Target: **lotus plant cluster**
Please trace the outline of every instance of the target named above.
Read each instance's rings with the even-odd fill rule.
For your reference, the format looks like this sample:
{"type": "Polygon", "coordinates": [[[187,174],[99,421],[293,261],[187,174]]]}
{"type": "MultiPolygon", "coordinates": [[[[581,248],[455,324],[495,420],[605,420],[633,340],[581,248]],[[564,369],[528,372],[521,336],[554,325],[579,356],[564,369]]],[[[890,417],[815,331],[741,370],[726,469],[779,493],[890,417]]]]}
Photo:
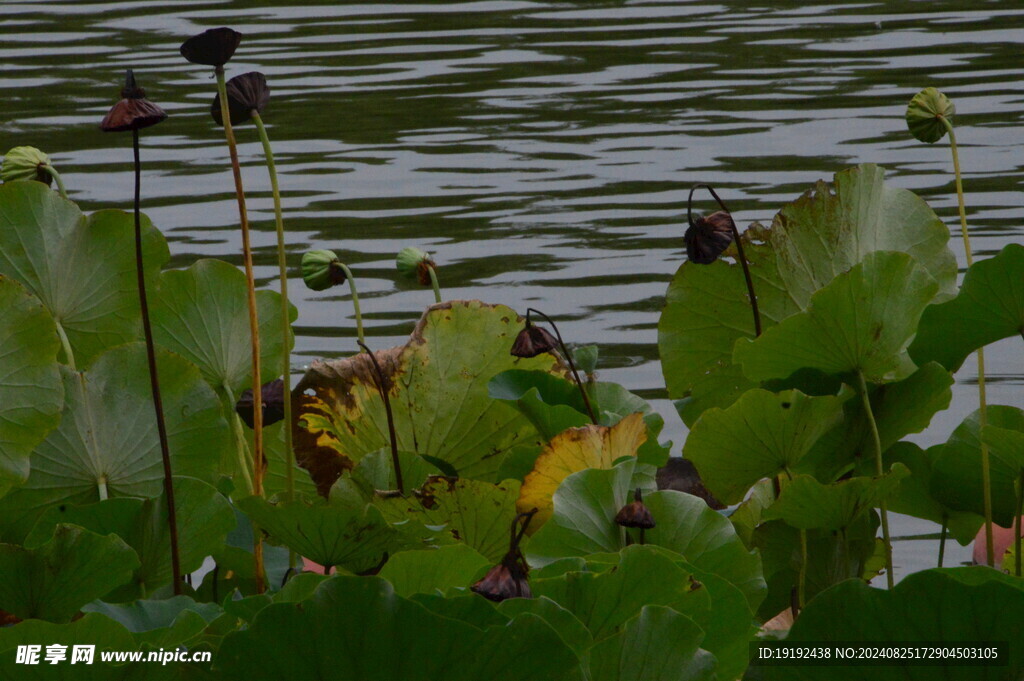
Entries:
{"type": "MultiPolygon", "coordinates": [[[[143,651],[159,646],[215,653],[212,662],[182,662],[182,678],[322,678],[475,681],[486,678],[658,681],[662,679],[795,679],[802,668],[751,665],[750,644],[783,635],[798,646],[824,640],[906,645],[905,633],[928,642],[1010,641],[998,668],[1016,679],[1022,670],[1021,510],[1024,505],[1024,411],[986,402],[983,348],[1024,331],[1024,247],[1013,243],[991,258],[973,260],[950,100],[931,87],[913,98],[905,115],[911,134],[927,144],[950,138],[967,270],[960,282],[947,228],[919,196],[884,184],[884,170],[869,163],[846,169],[781,208],[769,227],[754,223],[742,231],[716,189],[703,183],[690,188],[680,246],[686,254],[669,286],[658,326],[658,351],[667,389],[689,431],[680,447],[663,439],[664,420],[641,395],[596,377],[597,346],[568,346],[553,319],[536,308],[442,298],[436,254],[408,246],[395,255],[395,277],[435,294],[402,345],[371,350],[356,281],[360,256],[341,247],[289,250],[281,188],[264,116],[270,108],[270,85],[259,71],[226,76],[244,36],[225,26],[188,38],[179,50],[187,62],[213,70],[210,117],[224,132],[238,213],[242,268],[212,258],[171,270],[166,239],[142,212],[141,132],[168,119],[130,70],[101,130],[132,134],[134,211],[80,212],[47,154],[26,145],[9,151],[0,172],[0,592],[0,678],[21,678],[14,651],[28,642],[73,641],[143,651]],[[355,323],[336,358],[314,361],[293,381],[290,271],[321,296],[347,284],[355,323]],[[979,531],[988,540],[984,566],[924,570],[896,581],[889,516],[892,511],[930,520],[941,526],[940,568],[947,535],[966,545],[979,531]],[[250,121],[261,144],[275,212],[277,290],[257,290],[250,225],[238,141],[250,121]],[[976,352],[981,406],[942,443],[926,449],[909,440],[949,404],[954,374],[976,352]],[[718,209],[702,217],[692,210],[696,191],[709,192],[718,209]],[[993,525],[1013,530],[1013,550],[996,552],[993,525]]],[[[111,668],[119,679],[152,674],[141,662],[111,668]]],[[[880,667],[879,678],[901,678],[908,667],[880,667]]]]}

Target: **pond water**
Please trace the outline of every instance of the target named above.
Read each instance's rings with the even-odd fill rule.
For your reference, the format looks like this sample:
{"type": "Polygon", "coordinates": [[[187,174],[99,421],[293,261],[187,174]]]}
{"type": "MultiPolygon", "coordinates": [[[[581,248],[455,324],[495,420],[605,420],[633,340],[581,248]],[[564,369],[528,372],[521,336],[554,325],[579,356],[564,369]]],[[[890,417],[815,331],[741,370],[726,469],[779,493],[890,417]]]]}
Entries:
{"type": "MultiPolygon", "coordinates": [[[[682,236],[687,188],[698,181],[714,184],[743,224],[764,221],[815,181],[854,163],[875,162],[886,167],[891,183],[916,191],[958,232],[949,146],[919,144],[906,131],[903,115],[908,99],[925,85],[938,86],[954,100],[975,254],[986,257],[1022,237],[1024,82],[1019,77],[1024,11],[1004,2],[681,2],[553,2],[529,1],[340,3],[268,1],[5,2],[0,5],[2,148],[31,143],[49,152],[73,196],[86,210],[130,205],[130,137],[100,134],[97,124],[117,96],[126,66],[171,118],[143,134],[144,208],[169,239],[175,267],[212,255],[240,263],[233,188],[221,134],[207,114],[215,87],[207,69],[185,63],[177,51],[184,37],[226,23],[245,34],[228,76],[258,69],[267,75],[274,94],[265,115],[277,157],[294,268],[308,247],[332,248],[355,270],[372,347],[402,343],[432,293],[395,284],[393,257],[402,246],[417,245],[435,253],[445,296],[540,308],[558,321],[567,340],[600,343],[601,375],[646,396],[664,415],[676,455],[686,430],[666,398],[656,347],[656,326],[667,284],[683,257],[682,236]]],[[[354,321],[346,290],[319,294],[306,290],[296,272],[290,286],[299,314],[294,366],[354,352],[354,321]]],[[[273,288],[276,274],[272,205],[259,143],[251,126],[238,130],[261,284],[273,288]]],[[[987,351],[990,402],[1024,406],[1024,348],[1011,338],[987,351]]],[[[935,564],[937,526],[901,516],[894,522],[898,574],[935,564]]],[[[970,359],[957,377],[952,408],[915,440],[923,445],[941,441],[976,405],[975,364],[970,359]]],[[[969,549],[948,548],[947,564],[969,559],[969,549]]],[[[965,265],[959,238],[951,246],[965,265]]]]}

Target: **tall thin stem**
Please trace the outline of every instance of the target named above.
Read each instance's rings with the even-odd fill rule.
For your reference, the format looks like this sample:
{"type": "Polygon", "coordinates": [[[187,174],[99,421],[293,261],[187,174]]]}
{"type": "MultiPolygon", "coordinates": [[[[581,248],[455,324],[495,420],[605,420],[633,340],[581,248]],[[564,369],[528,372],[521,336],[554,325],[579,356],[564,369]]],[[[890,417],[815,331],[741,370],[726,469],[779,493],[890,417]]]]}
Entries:
{"type": "Polygon", "coordinates": [[[398,490],[404,497],[405,491],[399,457],[395,427],[385,376],[374,354],[361,340],[358,345],[368,354],[377,374],[378,382],[378,388],[385,406],[393,464],[398,490]]]}
{"type": "MultiPolygon", "coordinates": [[[[215,72],[220,100],[222,121],[229,150],[236,191],[242,237],[243,255],[247,286],[252,358],[253,418],[253,493],[263,497],[263,474],[264,466],[263,443],[263,417],[260,368],[260,353],[259,334],[252,255],[249,233],[249,227],[236,141],[231,123],[223,66],[216,66],[215,72]]],[[[261,594],[266,590],[263,574],[262,542],[258,532],[254,532],[254,551],[256,591],[261,594]]]]}
{"type": "Polygon", "coordinates": [[[1019,577],[1022,576],[1022,515],[1024,515],[1024,470],[1021,470],[1018,477],[1016,507],[1014,542],[1015,560],[1015,575],[1019,577]]]}
{"type": "Polygon", "coordinates": [[[428,265],[427,267],[431,281],[436,303],[441,303],[442,301],[439,284],[435,269],[433,266],[428,265]]]}
{"type": "Polygon", "coordinates": [[[236,447],[236,461],[245,486],[244,490],[248,496],[253,493],[253,483],[250,470],[252,466],[250,453],[247,446],[240,416],[235,412],[234,407],[236,400],[232,390],[225,381],[222,386],[226,408],[229,414],[228,419],[231,424],[236,447]]]}
{"type": "Polygon", "coordinates": [[[688,198],[687,212],[689,224],[693,227],[692,212],[692,196],[694,191],[699,188],[705,188],[710,192],[723,211],[729,215],[734,241],[737,247],[738,257],[742,267],[748,291],[748,296],[751,304],[755,333],[755,337],[761,335],[761,323],[758,304],[750,271],[739,232],[731,213],[724,202],[710,185],[704,184],[697,184],[691,188],[688,198]]]}
{"type": "Polygon", "coordinates": [[[134,129],[133,134],[134,168],[135,178],[134,203],[135,248],[138,291],[151,385],[152,398],[156,419],[164,473],[164,489],[168,513],[168,527],[170,537],[173,593],[178,596],[181,592],[181,575],[176,513],[168,438],[164,417],[156,360],[145,285],[140,208],[141,182],[141,170],[139,136],[138,130],[134,129]]]}
{"type": "MultiPolygon", "coordinates": [[[[949,136],[955,176],[961,232],[968,268],[973,265],[973,257],[967,225],[965,204],[956,138],[952,124],[945,116],[940,116],[949,136]]],[[[983,440],[980,445],[981,453],[983,493],[983,505],[985,524],[987,565],[993,566],[995,562],[994,556],[992,506],[990,463],[988,447],[983,440]]],[[[977,355],[979,402],[979,426],[983,429],[987,422],[987,408],[984,348],[978,348],[977,355]]]]}
{"type": "MultiPolygon", "coordinates": [[[[866,380],[862,371],[858,369],[857,375],[862,402],[870,425],[875,449],[876,469],[876,476],[881,477],[884,473],[880,436],[868,394],[866,380]]],[[[885,501],[880,501],[880,513],[886,559],[887,585],[890,590],[894,585],[892,549],[887,514],[887,506],[885,501]]]]}
{"type": "Polygon", "coordinates": [[[71,370],[76,371],[76,367],[74,355],[69,340],[63,327],[59,320],[55,320],[57,332],[61,342],[67,364],[71,370]]]}
{"type": "Polygon", "coordinates": [[[527,308],[527,323],[530,322],[529,316],[534,313],[542,317],[551,326],[554,331],[560,346],[562,353],[570,367],[571,371],[582,397],[587,412],[593,424],[597,425],[598,421],[596,417],[588,395],[581,380],[571,355],[562,338],[556,324],[547,315],[540,311],[533,308],[527,308]]]}
{"type": "Polygon", "coordinates": [[[251,116],[256,126],[263,148],[272,190],[275,215],[279,277],[281,297],[282,339],[282,374],[285,391],[283,409],[285,425],[284,430],[286,457],[286,497],[290,502],[294,497],[294,472],[295,462],[291,429],[292,423],[290,351],[291,338],[286,249],[283,217],[277,173],[273,154],[265,127],[258,111],[252,110],[251,116]]]}
{"type": "Polygon", "coordinates": [[[68,199],[66,188],[59,173],[57,171],[51,164],[45,164],[41,167],[47,171],[57,184],[59,193],[63,198],[68,199]]]}
{"type": "Polygon", "coordinates": [[[350,288],[357,327],[357,336],[359,344],[363,345],[365,342],[362,318],[358,293],[353,275],[351,271],[345,264],[338,262],[338,266],[342,268],[350,288]]]}
{"type": "Polygon", "coordinates": [[[937,567],[943,568],[945,548],[948,531],[948,516],[943,512],[941,527],[940,540],[938,556],[938,563],[937,567]]]}

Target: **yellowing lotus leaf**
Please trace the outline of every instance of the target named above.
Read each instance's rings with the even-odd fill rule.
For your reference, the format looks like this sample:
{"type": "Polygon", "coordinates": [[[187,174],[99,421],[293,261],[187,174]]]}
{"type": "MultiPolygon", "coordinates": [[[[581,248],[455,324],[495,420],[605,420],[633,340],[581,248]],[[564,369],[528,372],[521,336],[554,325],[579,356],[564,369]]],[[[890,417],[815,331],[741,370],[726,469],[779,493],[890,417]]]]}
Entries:
{"type": "Polygon", "coordinates": [[[520,512],[527,512],[535,508],[539,509],[529,527],[531,533],[540,528],[553,512],[552,497],[557,488],[569,475],[590,468],[611,469],[614,461],[624,456],[636,456],[638,448],[646,441],[646,427],[640,412],[625,416],[619,423],[611,427],[592,425],[569,429],[552,438],[537,459],[532,472],[526,476],[516,505],[520,512]]]}

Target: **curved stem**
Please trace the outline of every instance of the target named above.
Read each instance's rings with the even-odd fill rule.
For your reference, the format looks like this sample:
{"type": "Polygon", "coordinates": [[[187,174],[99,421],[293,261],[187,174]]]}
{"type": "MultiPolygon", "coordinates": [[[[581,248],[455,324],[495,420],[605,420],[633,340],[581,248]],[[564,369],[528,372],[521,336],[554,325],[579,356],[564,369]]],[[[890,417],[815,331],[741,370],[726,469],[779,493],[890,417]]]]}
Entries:
{"type": "Polygon", "coordinates": [[[442,301],[439,284],[435,269],[434,267],[428,265],[427,269],[428,269],[435,298],[436,303],[441,303],[442,301]]]}
{"type": "Polygon", "coordinates": [[[272,190],[275,215],[279,277],[281,298],[282,340],[282,374],[285,391],[283,409],[285,426],[284,431],[286,458],[286,499],[290,501],[294,498],[294,475],[295,461],[292,436],[292,422],[290,352],[292,341],[290,322],[290,307],[288,297],[288,282],[285,235],[279,186],[275,162],[268,135],[259,113],[253,109],[251,115],[257,129],[263,148],[272,190]]]}
{"type": "MultiPolygon", "coordinates": [[[[221,108],[222,121],[229,150],[236,191],[242,237],[244,267],[247,280],[249,317],[252,355],[253,421],[253,493],[263,497],[263,472],[264,466],[263,443],[263,415],[261,390],[259,329],[255,293],[255,286],[248,220],[236,142],[231,122],[223,66],[217,66],[215,72],[221,108]]],[[[265,589],[262,559],[262,541],[254,531],[255,584],[257,593],[263,593],[265,589]]]]}
{"type": "MultiPolygon", "coordinates": [[[[874,444],[876,459],[876,475],[880,477],[884,474],[880,436],[871,405],[866,382],[863,372],[858,370],[857,375],[862,402],[870,425],[874,444]]],[[[887,510],[885,501],[879,501],[883,540],[885,545],[887,585],[890,590],[894,585],[892,550],[887,514],[887,510]]]]}
{"type": "Polygon", "coordinates": [[[134,169],[135,174],[134,209],[135,255],[136,259],[137,283],[150,378],[152,398],[157,425],[164,475],[164,491],[166,499],[168,515],[168,526],[170,539],[173,593],[178,596],[181,592],[181,575],[176,514],[168,438],[164,417],[155,353],[155,349],[149,315],[145,283],[140,211],[141,169],[138,129],[133,134],[134,169]]]}
{"type": "Polygon", "coordinates": [[[339,262],[337,263],[342,269],[346,275],[346,279],[349,284],[356,319],[358,343],[362,346],[365,342],[362,318],[358,294],[354,278],[350,269],[344,264],[339,262]]]}
{"type": "MultiPolygon", "coordinates": [[[[952,124],[946,117],[940,117],[950,137],[950,145],[953,161],[961,232],[968,268],[973,265],[973,255],[967,226],[965,204],[956,138],[952,124]]],[[[981,451],[983,494],[983,504],[985,523],[985,531],[987,544],[986,551],[987,564],[993,566],[995,562],[994,556],[991,481],[989,453],[987,445],[983,440],[980,445],[981,451]]],[[[987,408],[984,348],[978,348],[977,354],[979,401],[979,426],[983,429],[987,422],[987,408]]]]}
{"type": "Polygon", "coordinates": [[[529,318],[531,313],[535,313],[542,317],[551,326],[555,333],[563,355],[568,363],[582,397],[587,412],[593,424],[597,426],[598,422],[593,409],[589,397],[579,376],[571,355],[566,346],[555,323],[547,315],[540,311],[533,308],[527,308],[527,323],[530,322],[529,318]]]}
{"type": "Polygon", "coordinates": [[[55,320],[56,327],[68,365],[71,370],[76,371],[75,361],[69,340],[63,327],[59,320],[55,320]]]}
{"type": "Polygon", "coordinates": [[[948,516],[944,513],[943,513],[941,526],[940,541],[938,557],[938,563],[937,567],[942,568],[944,561],[944,557],[948,528],[948,516]]]}
{"type": "Polygon", "coordinates": [[[404,496],[405,492],[397,445],[397,440],[392,411],[384,374],[375,356],[363,342],[359,342],[360,347],[367,353],[375,369],[378,379],[378,388],[385,406],[393,464],[398,490],[404,496]]]}
{"type": "Polygon", "coordinates": [[[63,198],[68,199],[66,188],[59,173],[57,171],[51,164],[45,164],[40,166],[47,171],[57,184],[59,193],[63,198]]]}
{"type": "Polygon", "coordinates": [[[724,202],[710,185],[704,184],[697,184],[692,187],[688,196],[687,211],[688,223],[693,227],[692,212],[692,196],[694,191],[700,187],[708,190],[722,209],[729,215],[734,240],[744,275],[752,310],[755,333],[755,337],[760,336],[762,330],[758,304],[751,275],[740,235],[730,211],[724,202]]]}

